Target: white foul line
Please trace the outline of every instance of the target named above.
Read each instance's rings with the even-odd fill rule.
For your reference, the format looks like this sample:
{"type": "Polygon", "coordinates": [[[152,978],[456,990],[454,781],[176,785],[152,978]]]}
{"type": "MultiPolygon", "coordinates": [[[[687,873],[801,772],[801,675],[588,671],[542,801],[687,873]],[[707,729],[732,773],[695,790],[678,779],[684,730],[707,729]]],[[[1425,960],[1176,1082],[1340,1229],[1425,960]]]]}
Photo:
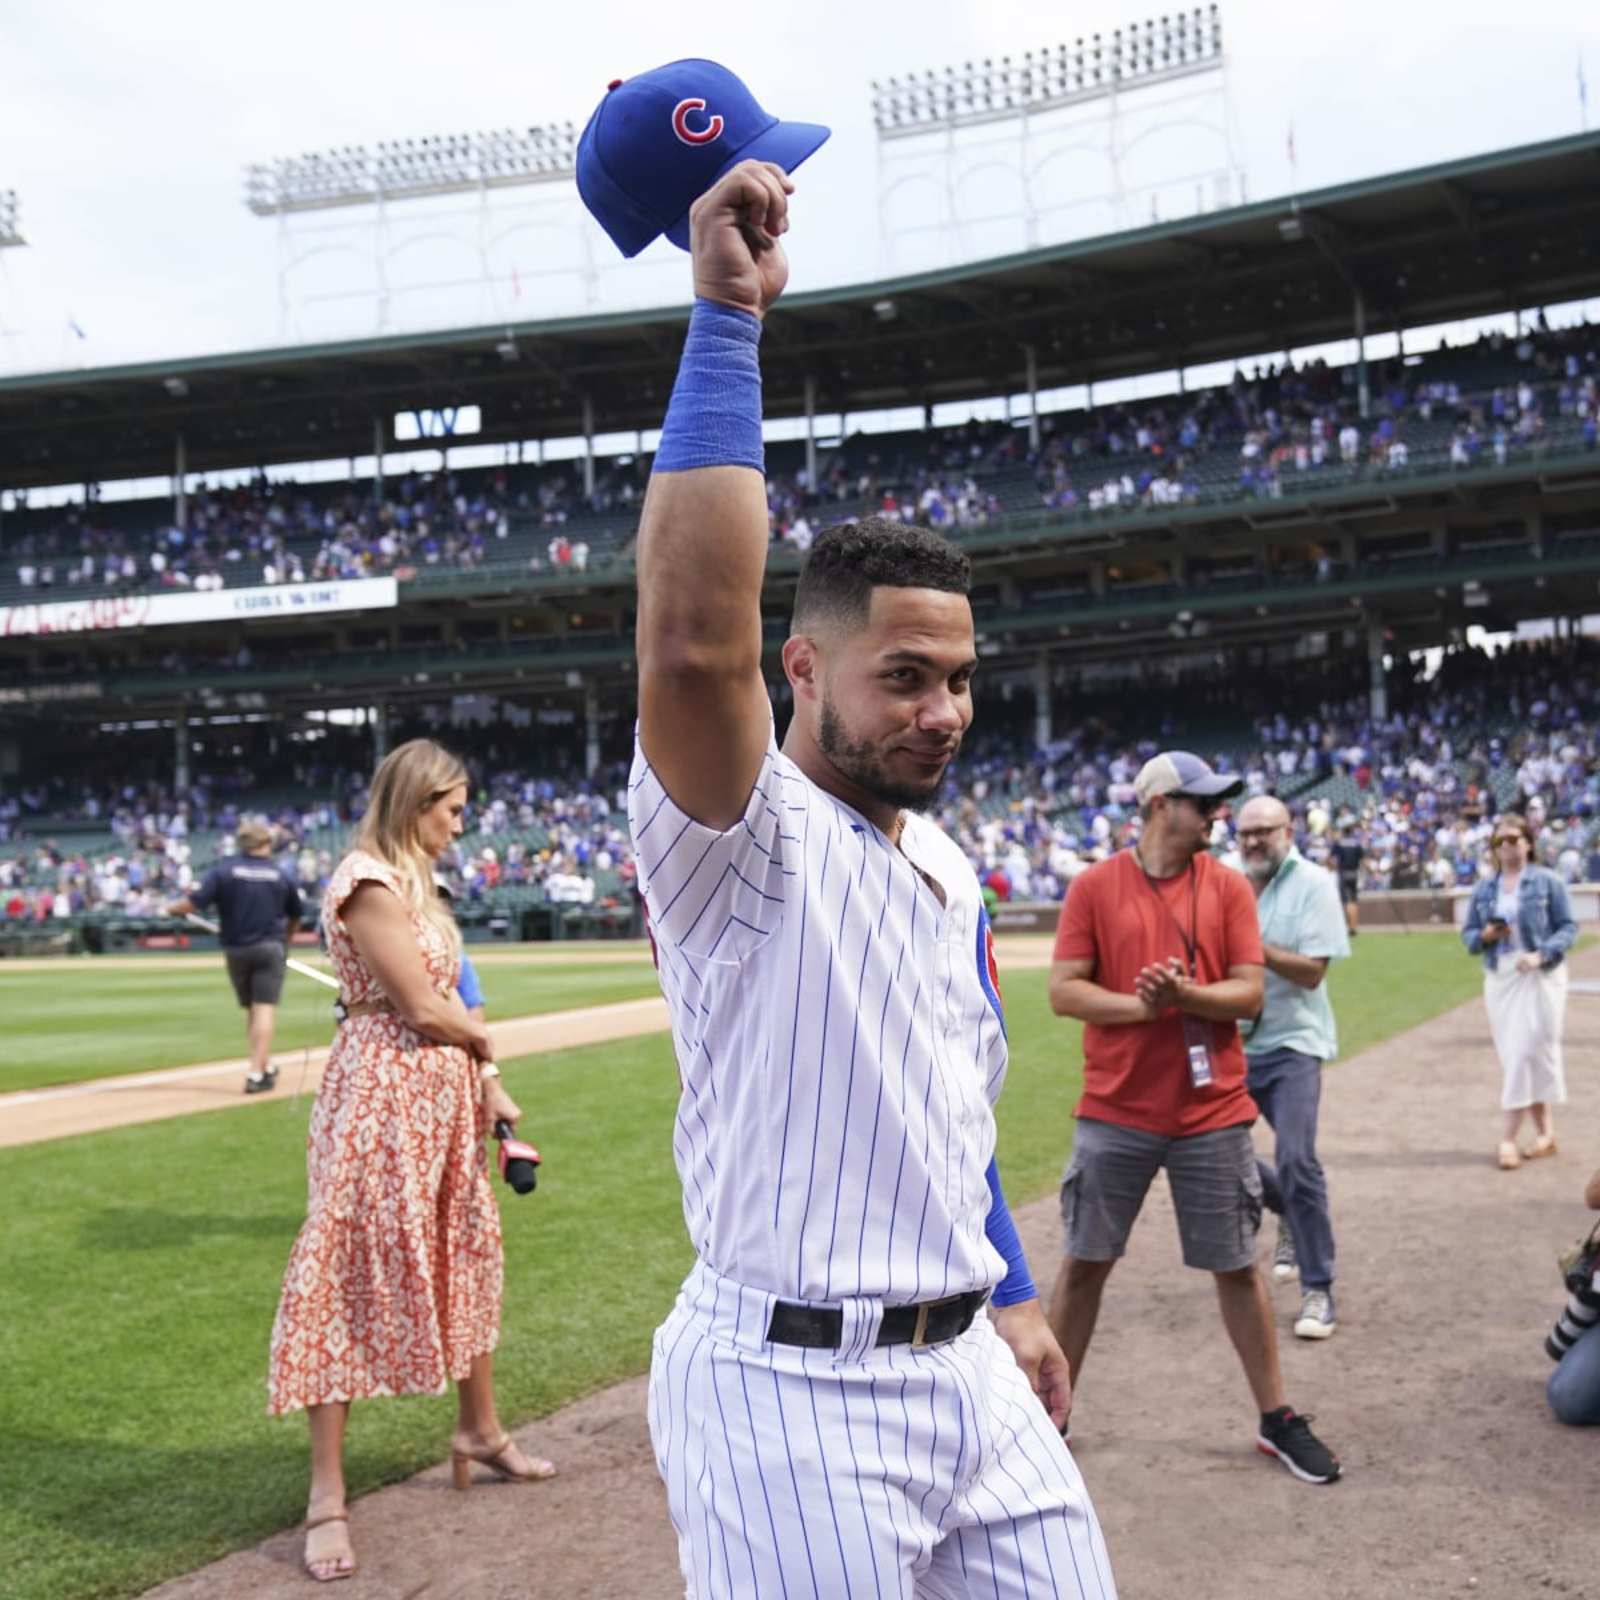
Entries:
{"type": "MultiPolygon", "coordinates": [[[[247,1058],[232,1061],[216,1062],[30,1091],[0,1094],[0,1110],[53,1100],[180,1083],[249,1067],[247,1058]]],[[[659,995],[641,999],[500,1020],[491,1024],[491,1029],[537,1026],[555,1027],[662,1005],[659,995]]],[[[276,1059],[292,1061],[303,1053],[297,1050],[274,1052],[276,1059]]],[[[314,1046],[309,1053],[314,1058],[326,1057],[329,1046],[314,1046]]]]}

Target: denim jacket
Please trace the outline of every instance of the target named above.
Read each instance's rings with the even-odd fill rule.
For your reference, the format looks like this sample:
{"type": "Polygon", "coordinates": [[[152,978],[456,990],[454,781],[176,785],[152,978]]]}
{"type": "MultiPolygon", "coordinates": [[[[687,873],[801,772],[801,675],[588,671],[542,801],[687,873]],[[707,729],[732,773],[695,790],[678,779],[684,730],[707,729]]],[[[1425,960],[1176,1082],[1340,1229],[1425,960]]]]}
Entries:
{"type": "MultiPolygon", "coordinates": [[[[1547,968],[1558,965],[1575,940],[1578,931],[1565,884],[1558,875],[1548,869],[1531,864],[1525,868],[1518,886],[1517,927],[1522,946],[1540,953],[1547,968]]],[[[1482,928],[1494,919],[1499,890],[1499,875],[1479,882],[1474,888],[1461,936],[1469,953],[1481,956],[1487,970],[1495,970],[1504,945],[1483,946],[1482,928]]]]}

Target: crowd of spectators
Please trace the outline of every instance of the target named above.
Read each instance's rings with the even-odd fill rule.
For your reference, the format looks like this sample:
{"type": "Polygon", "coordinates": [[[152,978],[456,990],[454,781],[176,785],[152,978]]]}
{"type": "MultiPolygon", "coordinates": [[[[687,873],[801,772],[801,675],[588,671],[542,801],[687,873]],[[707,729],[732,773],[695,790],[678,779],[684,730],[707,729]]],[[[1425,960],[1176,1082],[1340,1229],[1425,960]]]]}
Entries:
{"type": "Polygon", "coordinates": [[[1558,421],[1575,421],[1582,444],[1593,450],[1600,413],[1600,339],[1585,325],[1558,333],[1542,327],[1515,338],[1496,333],[1408,366],[1400,359],[1373,365],[1368,417],[1361,417],[1355,369],[1288,362],[1237,372],[1228,385],[1144,402],[1119,403],[1041,418],[1041,446],[1033,451],[1020,430],[1005,423],[973,423],[907,438],[854,435],[833,456],[813,494],[803,472],[780,475],[768,488],[774,535],[804,547],[812,530],[841,508],[901,515],[950,529],[982,526],[1019,507],[997,495],[994,482],[1030,472],[1035,505],[1051,510],[1100,514],[1195,503],[1208,483],[1247,498],[1276,498],[1292,478],[1307,483],[1331,468],[1375,475],[1409,468],[1419,441],[1435,442],[1458,468],[1540,452],[1558,421]]]}
{"type": "MultiPolygon", "coordinates": [[[[1535,829],[1537,858],[1570,880],[1600,880],[1600,643],[1574,640],[1448,653],[1429,675],[1418,662],[1390,672],[1388,714],[1373,716],[1355,663],[1281,668],[1253,678],[1239,664],[1177,684],[1131,683],[1058,707],[1059,738],[1034,749],[1014,707],[984,707],[938,809],[995,901],[1058,901],[1077,871],[1130,841],[1138,827],[1132,783],[1141,762],[1162,747],[1189,746],[1245,777],[1247,794],[1274,792],[1288,797],[1304,853],[1327,861],[1335,838],[1349,828],[1362,848],[1362,886],[1371,891],[1461,888],[1489,869],[1486,843],[1499,810],[1523,810],[1535,829]],[[1195,732],[1225,706],[1233,715],[1231,740],[1195,732]],[[1241,722],[1250,694],[1277,702],[1241,722]]],[[[39,827],[48,793],[41,785],[0,796],[0,869],[0,904],[5,916],[39,921],[107,908],[134,917],[188,888],[244,812],[262,812],[263,773],[319,798],[265,806],[302,891],[315,902],[365,801],[365,732],[348,728],[291,760],[258,749],[172,797],[154,780],[81,791],[75,819],[104,823],[113,845],[90,854],[59,846],[39,827]]],[[[517,760],[522,742],[511,729],[442,730],[441,736],[464,747],[478,776],[467,832],[441,866],[463,906],[503,904],[509,890],[553,904],[625,903],[634,890],[622,757],[583,777],[576,745],[542,741],[548,773],[532,777],[517,760]]],[[[1213,847],[1226,854],[1231,831],[1221,818],[1213,847]]]]}
{"type": "Polygon", "coordinates": [[[19,587],[28,591],[202,591],[232,585],[262,585],[397,575],[438,568],[468,571],[492,563],[523,558],[531,569],[585,570],[589,544],[579,535],[569,540],[564,525],[582,510],[601,511],[633,504],[642,491],[631,465],[611,463],[591,495],[583,495],[578,468],[407,473],[374,483],[329,488],[274,481],[262,472],[246,485],[198,489],[188,497],[184,517],[152,516],[149,505],[110,507],[92,495],[85,505],[28,512],[25,491],[16,491],[22,509],[9,518],[4,548],[19,587]],[[513,538],[513,526],[551,530],[543,545],[513,538]]]}
{"type": "MultiPolygon", "coordinates": [[[[1361,417],[1355,368],[1285,362],[1236,372],[1230,383],[1201,391],[1044,416],[1037,450],[1023,430],[998,421],[899,435],[854,434],[823,454],[816,481],[776,460],[768,482],[771,537],[805,549],[816,527],[869,510],[950,531],[971,530],[1027,508],[1096,515],[1195,502],[1209,486],[1222,494],[1269,498],[1332,469],[1380,474],[1408,469],[1420,441],[1460,468],[1540,453],[1558,424],[1570,423],[1591,450],[1600,420],[1600,341],[1585,323],[1569,330],[1486,335],[1471,345],[1372,366],[1368,416],[1361,417]]],[[[196,490],[181,522],[149,504],[109,508],[97,500],[52,512],[23,510],[9,518],[3,551],[19,585],[30,591],[196,589],[460,569],[511,562],[533,571],[584,572],[593,554],[625,544],[646,484],[646,460],[625,455],[601,462],[591,492],[577,463],[408,474],[327,489],[258,477],[245,486],[196,490]],[[618,528],[583,521],[619,518],[618,528]]]]}
{"type": "MultiPolygon", "coordinates": [[[[1467,887],[1491,867],[1486,844],[1500,809],[1522,810],[1536,831],[1536,857],[1571,881],[1600,881],[1600,644],[1576,640],[1514,646],[1491,656],[1480,650],[1452,651],[1427,678],[1420,665],[1390,674],[1388,715],[1373,717],[1367,695],[1346,682],[1319,700],[1297,699],[1293,669],[1282,665],[1252,691],[1281,707],[1257,715],[1253,740],[1204,745],[1170,708],[1178,698],[1190,713],[1206,705],[1205,684],[1188,684],[1179,697],[1134,689],[1121,697],[1114,722],[1088,715],[1047,749],[1024,757],[1015,739],[979,734],[963,757],[960,792],[947,798],[942,820],[960,837],[981,877],[999,899],[1058,899],[1077,871],[1130,841],[1138,829],[1132,784],[1140,763],[1162,748],[1190,745],[1246,779],[1245,796],[1269,792],[1287,796],[1306,855],[1326,862],[1337,834],[1348,828],[1362,848],[1362,885],[1373,891],[1467,887]],[[1140,734],[1141,703],[1165,707],[1140,734]]],[[[1232,837],[1226,816],[1219,820],[1213,848],[1226,854],[1232,837]]],[[[1250,695],[1235,667],[1228,675],[1232,697],[1250,695]]]]}
{"type": "MultiPolygon", "coordinates": [[[[365,810],[370,748],[365,730],[336,729],[291,757],[277,750],[269,732],[258,728],[256,740],[175,797],[152,773],[104,778],[127,760],[112,756],[87,765],[77,784],[27,784],[0,796],[0,916],[38,922],[90,912],[116,912],[131,919],[156,915],[160,905],[191,888],[214,856],[235,851],[234,830],[244,815],[262,816],[275,829],[280,860],[313,905],[319,899],[355,822],[365,810]],[[51,823],[71,823],[73,836],[52,837],[51,823]],[[96,843],[88,850],[71,842],[86,832],[96,843]],[[298,798],[270,798],[286,789],[298,798]]],[[[632,864],[626,829],[625,766],[614,764],[593,777],[579,777],[575,748],[551,776],[529,777],[507,764],[497,745],[457,729],[456,744],[479,748],[469,830],[440,860],[440,874],[463,906],[496,902],[498,891],[525,890],[551,904],[601,907],[631,893],[632,864]]],[[[399,727],[398,739],[437,729],[399,727]]]]}
{"type": "Polygon", "coordinates": [[[22,589],[207,590],[233,583],[271,584],[373,576],[438,565],[468,568],[482,564],[509,533],[511,508],[502,472],[463,477],[415,473],[385,481],[381,490],[347,487],[331,491],[272,481],[260,473],[250,484],[227,488],[200,488],[188,497],[183,520],[170,517],[144,529],[123,525],[138,518],[138,510],[114,512],[95,498],[50,516],[34,512],[6,542],[22,589]]]}

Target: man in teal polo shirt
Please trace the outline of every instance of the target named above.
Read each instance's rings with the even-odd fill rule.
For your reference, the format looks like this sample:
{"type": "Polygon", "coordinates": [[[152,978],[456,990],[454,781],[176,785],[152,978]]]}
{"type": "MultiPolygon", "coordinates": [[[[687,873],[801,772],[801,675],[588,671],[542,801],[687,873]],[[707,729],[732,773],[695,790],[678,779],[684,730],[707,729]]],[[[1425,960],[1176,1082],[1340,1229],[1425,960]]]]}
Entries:
{"type": "Polygon", "coordinates": [[[1315,1147],[1322,1064],[1337,1054],[1336,1024],[1324,981],[1329,962],[1351,953],[1337,883],[1332,874],[1306,861],[1294,846],[1290,813],[1279,799],[1262,795],[1247,802],[1235,819],[1241,858],[1256,897],[1266,971],[1262,1011],[1252,1026],[1244,1024],[1249,1092],[1276,1135],[1275,1164],[1259,1163],[1265,1204],[1280,1217],[1274,1276],[1286,1281],[1298,1269],[1304,1298],[1293,1332],[1305,1339],[1327,1339],[1336,1329],[1332,1292],[1335,1255],[1326,1181],[1315,1147]]]}

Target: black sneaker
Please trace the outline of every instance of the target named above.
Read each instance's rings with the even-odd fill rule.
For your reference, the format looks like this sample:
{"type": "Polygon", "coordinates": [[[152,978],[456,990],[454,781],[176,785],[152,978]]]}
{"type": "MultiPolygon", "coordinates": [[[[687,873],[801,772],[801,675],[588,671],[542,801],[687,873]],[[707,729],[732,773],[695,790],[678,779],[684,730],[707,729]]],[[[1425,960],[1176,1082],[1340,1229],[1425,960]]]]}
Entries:
{"type": "Polygon", "coordinates": [[[272,1090],[275,1086],[277,1075],[277,1068],[270,1068],[263,1074],[249,1074],[245,1080],[244,1091],[247,1095],[251,1095],[272,1090]]]}
{"type": "Polygon", "coordinates": [[[1329,1483],[1340,1477],[1342,1469],[1338,1459],[1314,1434],[1309,1426],[1310,1418],[1297,1414],[1287,1405],[1274,1412],[1262,1414],[1257,1444],[1259,1450],[1277,1459],[1295,1476],[1305,1482],[1317,1484],[1329,1483]]]}

